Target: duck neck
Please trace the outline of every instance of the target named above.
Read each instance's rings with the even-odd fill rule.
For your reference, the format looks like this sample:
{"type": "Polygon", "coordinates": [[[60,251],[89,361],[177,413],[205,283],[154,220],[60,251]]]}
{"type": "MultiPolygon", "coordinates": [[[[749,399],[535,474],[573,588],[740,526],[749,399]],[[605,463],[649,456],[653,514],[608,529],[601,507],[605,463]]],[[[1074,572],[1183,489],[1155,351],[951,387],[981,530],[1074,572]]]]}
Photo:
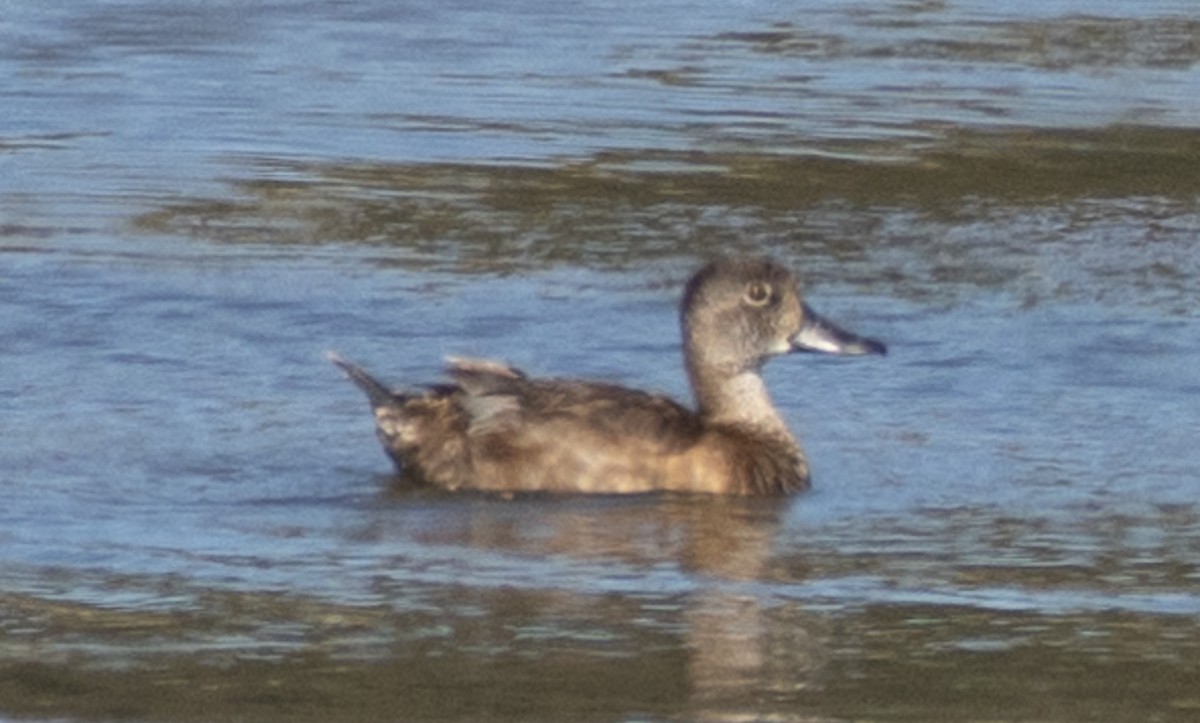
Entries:
{"type": "Polygon", "coordinates": [[[688,372],[700,415],[708,421],[744,426],[792,441],[791,432],[771,401],[766,385],[757,368],[740,369],[727,365],[707,363],[689,354],[687,361],[688,372]]]}

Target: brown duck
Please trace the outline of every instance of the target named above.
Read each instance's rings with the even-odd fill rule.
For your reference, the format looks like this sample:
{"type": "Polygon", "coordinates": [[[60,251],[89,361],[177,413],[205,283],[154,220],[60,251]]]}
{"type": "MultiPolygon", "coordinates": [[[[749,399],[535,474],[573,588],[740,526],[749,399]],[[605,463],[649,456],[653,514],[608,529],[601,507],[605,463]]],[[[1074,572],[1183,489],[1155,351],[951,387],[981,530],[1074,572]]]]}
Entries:
{"type": "Polygon", "coordinates": [[[373,408],[378,436],[402,475],[413,481],[443,488],[511,492],[633,493],[665,491],[743,495],[774,495],[806,489],[810,483],[809,466],[802,449],[771,402],[759,369],[769,358],[800,350],[846,355],[886,354],[883,343],[849,333],[818,316],[801,300],[797,280],[789,270],[765,258],[710,262],[689,280],[680,306],[684,359],[698,409],[691,410],[666,397],[611,384],[567,379],[536,379],[498,361],[453,358],[448,361],[449,383],[417,391],[392,391],[352,363],[332,353],[329,358],[365,392],[373,408]]]}

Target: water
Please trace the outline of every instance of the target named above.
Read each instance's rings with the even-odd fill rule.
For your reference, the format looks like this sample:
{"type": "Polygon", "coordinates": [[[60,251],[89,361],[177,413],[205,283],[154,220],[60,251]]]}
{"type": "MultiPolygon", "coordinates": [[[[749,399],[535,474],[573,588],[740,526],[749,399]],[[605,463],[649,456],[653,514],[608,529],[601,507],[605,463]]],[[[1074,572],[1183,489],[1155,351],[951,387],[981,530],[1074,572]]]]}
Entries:
{"type": "Polygon", "coordinates": [[[508,3],[502,9],[469,2],[417,4],[111,2],[9,4],[0,33],[0,621],[0,716],[77,720],[294,719],[645,719],[1187,721],[1200,709],[1200,538],[1197,353],[1200,25],[1185,2],[893,3],[508,3]],[[496,355],[534,372],[617,380],[685,398],[674,314],[680,284],[701,259],[716,253],[768,252],[801,270],[814,308],[891,346],[886,360],[779,359],[766,370],[776,401],[810,450],[817,488],[794,500],[495,498],[395,490],[360,395],[321,356],[335,348],[396,382],[432,380],[445,354],[496,355]]]}

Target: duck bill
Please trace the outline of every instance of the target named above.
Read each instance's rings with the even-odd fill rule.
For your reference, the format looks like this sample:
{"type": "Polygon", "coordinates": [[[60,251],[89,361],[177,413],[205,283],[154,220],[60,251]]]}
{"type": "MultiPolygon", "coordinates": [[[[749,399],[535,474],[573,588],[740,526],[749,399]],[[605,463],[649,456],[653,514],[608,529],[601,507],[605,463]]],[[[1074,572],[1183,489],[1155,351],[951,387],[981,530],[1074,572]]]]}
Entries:
{"type": "Polygon", "coordinates": [[[887,350],[884,344],[876,340],[854,334],[825,319],[803,304],[803,324],[800,330],[791,340],[792,352],[816,352],[840,355],[885,355],[887,350]]]}

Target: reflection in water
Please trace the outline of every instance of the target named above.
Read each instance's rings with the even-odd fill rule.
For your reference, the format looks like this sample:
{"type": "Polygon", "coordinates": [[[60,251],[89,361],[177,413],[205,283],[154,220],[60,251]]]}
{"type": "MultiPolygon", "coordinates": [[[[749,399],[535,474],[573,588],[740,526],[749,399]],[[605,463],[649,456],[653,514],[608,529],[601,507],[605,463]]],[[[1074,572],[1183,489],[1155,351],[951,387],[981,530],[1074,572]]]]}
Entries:
{"type": "MultiPolygon", "coordinates": [[[[795,605],[764,597],[756,586],[768,574],[782,509],[762,501],[673,498],[593,500],[434,498],[406,495],[385,503],[369,526],[349,532],[357,544],[411,551],[441,549],[449,555],[439,562],[412,560],[372,571],[376,603],[355,607],[289,595],[194,589],[181,580],[164,612],[112,611],[72,602],[52,603],[19,594],[0,597],[0,618],[13,633],[0,662],[8,680],[0,689],[20,701],[49,688],[61,690],[55,711],[103,703],[157,717],[177,718],[179,701],[143,701],[136,680],[176,689],[178,676],[204,681],[209,710],[241,710],[245,688],[269,678],[288,700],[317,674],[342,681],[303,695],[307,717],[318,719],[332,710],[372,712],[381,706],[422,715],[473,715],[516,706],[575,718],[589,689],[626,692],[610,703],[617,710],[688,711],[688,717],[741,716],[769,709],[772,695],[788,699],[811,686],[826,657],[815,618],[795,605]],[[408,679],[372,701],[347,701],[356,688],[377,679],[393,686],[395,675],[408,679]],[[474,585],[416,583],[440,564],[450,577],[472,577],[474,585]],[[490,586],[477,584],[486,574],[472,568],[509,560],[509,572],[490,586]],[[565,576],[537,572],[537,586],[521,579],[522,562],[564,569],[565,576]],[[89,671],[105,680],[106,693],[78,684],[75,671],[89,671]],[[472,690],[473,701],[447,701],[464,685],[472,690]],[[424,514],[410,515],[400,507],[425,507],[424,514]],[[546,690],[572,691],[560,699],[546,690]],[[412,530],[411,520],[423,520],[427,525],[412,530]]],[[[107,579],[98,584],[136,596],[147,581],[107,579]]],[[[297,712],[285,706],[267,717],[297,712]]]]}
{"type": "MultiPolygon", "coordinates": [[[[1079,552],[1037,537],[1038,526],[1012,521],[1002,530],[975,530],[965,517],[946,523],[960,528],[961,560],[935,546],[955,536],[877,522],[840,541],[819,540],[799,551],[787,510],[758,501],[665,498],[617,499],[516,499],[409,493],[375,501],[345,528],[346,556],[336,567],[355,570],[373,592],[356,605],[293,594],[194,586],[186,580],[38,573],[23,583],[38,593],[0,595],[0,696],[14,712],[68,714],[105,710],[140,719],[188,719],[197,706],[218,718],[244,714],[257,720],[362,719],[572,718],[681,717],[692,719],[843,720],[943,713],[946,719],[1059,719],[1063,700],[1076,700],[1070,710],[1103,710],[1106,720],[1137,721],[1151,708],[1165,721],[1188,721],[1198,705],[1191,682],[1200,671],[1200,624],[1193,599],[1177,613],[1071,607],[1071,590],[1097,577],[1080,574],[1079,552]],[[937,579],[938,571],[965,576],[955,603],[931,589],[923,602],[916,589],[900,604],[872,594],[853,602],[821,585],[863,574],[897,584],[937,579]],[[1006,592],[1040,585],[1067,602],[1062,609],[1026,603],[1006,592]],[[83,604],[64,600],[89,587],[103,600],[152,601],[151,606],[83,604]],[[973,536],[1018,535],[994,548],[970,542],[973,536]],[[889,538],[875,553],[853,549],[854,540],[889,538]],[[981,571],[998,593],[971,587],[981,571]],[[917,546],[923,536],[936,543],[928,552],[917,546]],[[146,687],[172,693],[147,699],[146,687]],[[1014,700],[1012,690],[1040,691],[1014,700]]],[[[1139,584],[1174,590],[1173,574],[1194,575],[1186,548],[1196,520],[1177,511],[1138,531],[1117,517],[1096,532],[1098,570],[1123,553],[1168,576],[1139,584]]]]}
{"type": "Polygon", "coordinates": [[[588,159],[536,167],[448,164],[260,162],[244,169],[249,178],[234,182],[234,197],[173,201],[138,216],[134,225],[141,234],[190,236],[229,244],[321,246],[334,242],[354,245],[379,265],[459,274],[516,273],[570,264],[615,269],[644,265],[652,260],[768,251],[787,258],[795,255],[806,278],[835,280],[884,298],[944,299],[999,289],[1023,299],[1028,308],[1047,301],[1098,300],[1166,306],[1174,313],[1194,307],[1193,280],[1200,275],[1200,262],[1190,248],[1199,224],[1194,201],[1200,191],[1200,137],[1192,130],[1116,126],[1098,130],[960,131],[918,145],[894,140],[846,143],[840,156],[718,152],[607,152],[588,159]]]}
{"type": "Polygon", "coordinates": [[[924,16],[927,21],[938,19],[948,8],[946,3],[913,3],[854,12],[860,33],[850,36],[817,33],[811,26],[782,22],[762,31],[719,33],[712,43],[744,44],[765,55],[810,58],[899,58],[984,63],[1015,64],[1045,69],[1064,69],[1129,67],[1188,68],[1200,60],[1200,22],[1190,18],[1168,15],[1164,17],[1130,18],[1077,15],[1031,19],[968,19],[960,24],[920,22],[899,16],[896,11],[907,6],[914,16],[924,16]]]}
{"type": "MultiPolygon", "coordinates": [[[[525,600],[519,617],[532,619],[516,629],[519,640],[530,630],[558,630],[575,618],[596,616],[601,629],[577,633],[592,640],[591,654],[622,654],[620,641],[642,625],[674,631],[670,645],[685,655],[684,670],[689,711],[703,717],[720,712],[738,712],[749,701],[774,692],[790,693],[810,687],[824,657],[814,618],[792,604],[773,603],[756,589],[756,583],[768,577],[784,506],[778,501],[669,497],[613,500],[573,500],[525,499],[497,508],[490,503],[440,522],[434,530],[417,533],[423,544],[455,545],[473,549],[470,559],[499,552],[540,560],[562,558],[570,564],[595,563],[593,578],[559,582],[571,592],[549,593],[525,600]],[[678,589],[653,590],[655,579],[671,579],[656,572],[648,579],[618,569],[656,571],[677,566],[688,575],[677,579],[678,589]],[[641,602],[638,610],[612,605],[608,598],[594,595],[618,590],[641,602]]],[[[362,537],[371,539],[410,534],[408,530],[382,529],[396,521],[383,517],[362,537]]],[[[624,654],[638,655],[657,646],[638,636],[636,646],[624,654]]],[[[507,642],[475,640],[473,645],[507,647],[507,642]]],[[[494,624],[498,611],[492,609],[485,617],[494,624]]],[[[472,595],[473,604],[486,604],[478,595],[472,595]]]]}

